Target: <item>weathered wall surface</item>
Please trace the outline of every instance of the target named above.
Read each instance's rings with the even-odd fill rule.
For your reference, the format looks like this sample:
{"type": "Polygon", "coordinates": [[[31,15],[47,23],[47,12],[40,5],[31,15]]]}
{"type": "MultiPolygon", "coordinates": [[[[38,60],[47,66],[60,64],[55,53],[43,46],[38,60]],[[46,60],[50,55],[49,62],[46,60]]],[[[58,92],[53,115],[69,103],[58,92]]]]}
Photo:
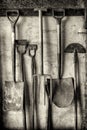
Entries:
{"type": "Polygon", "coordinates": [[[62,0],[12,0],[14,1],[8,0],[1,0],[0,5],[1,8],[32,8],[37,6],[38,7],[42,6],[47,7],[75,7],[73,6],[77,7],[79,5],[81,6],[82,1],[80,4],[77,4],[80,2],[76,0],[71,1],[73,0],[64,0],[66,1],[62,0]]]}
{"type": "Polygon", "coordinates": [[[67,8],[71,8],[75,7],[73,8],[87,7],[87,1],[85,0],[72,0],[74,1],[70,0],[12,0],[14,1],[8,0],[1,0],[0,3],[0,9],[5,8],[3,9],[11,8],[9,9],[13,8],[11,9],[15,8],[13,9],[20,8],[34,8],[43,6],[49,8],[49,7],[54,8],[54,7],[57,8],[57,7],[62,8],[60,7],[67,8]]]}
{"type": "MultiPolygon", "coordinates": [[[[11,43],[11,27],[10,23],[6,17],[1,17],[0,20],[0,55],[1,59],[0,63],[3,83],[3,89],[6,93],[6,91],[11,94],[6,95],[4,102],[5,107],[3,116],[4,124],[6,128],[24,130],[24,126],[23,103],[23,85],[19,86],[15,84],[17,88],[13,90],[12,85],[8,90],[5,87],[5,81],[12,81],[13,78],[12,73],[12,66],[11,43]],[[10,103],[13,103],[13,106],[8,107],[10,103]],[[12,95],[15,91],[15,96],[14,94],[12,95]]],[[[44,73],[53,75],[52,76],[52,78],[57,78],[57,45],[58,41],[57,36],[58,36],[56,26],[56,20],[52,17],[45,17],[43,18],[44,24],[44,28],[43,26],[44,34],[44,73]]],[[[26,39],[28,40],[30,44],[37,44],[38,46],[37,54],[36,59],[38,71],[39,74],[40,72],[40,53],[39,34],[39,30],[38,17],[20,17],[18,22],[17,25],[17,39],[26,39]]],[[[75,17],[66,17],[63,19],[62,30],[62,40],[65,46],[65,47],[70,44],[73,43],[79,43],[85,46],[86,37],[85,34],[78,34],[79,31],[83,31],[84,20],[83,17],[79,16],[75,17]]],[[[75,127],[75,116],[74,103],[72,103],[69,107],[65,108],[59,108],[52,104],[53,112],[53,125],[55,129],[60,128],[66,129],[70,128],[74,129],[75,127]]],[[[65,54],[64,67],[64,73],[63,77],[73,77],[74,75],[74,65],[73,54],[65,54]]],[[[81,88],[83,103],[84,101],[84,96],[85,76],[85,54],[79,54],[80,70],[81,88]]],[[[29,56],[28,51],[27,53],[24,57],[25,61],[26,77],[28,85],[28,87],[31,83],[31,63],[31,59],[29,56]]],[[[17,62],[17,80],[21,82],[21,78],[20,63],[17,62]]],[[[78,104],[78,113],[79,127],[81,123],[81,118],[80,107],[78,104]]]]}

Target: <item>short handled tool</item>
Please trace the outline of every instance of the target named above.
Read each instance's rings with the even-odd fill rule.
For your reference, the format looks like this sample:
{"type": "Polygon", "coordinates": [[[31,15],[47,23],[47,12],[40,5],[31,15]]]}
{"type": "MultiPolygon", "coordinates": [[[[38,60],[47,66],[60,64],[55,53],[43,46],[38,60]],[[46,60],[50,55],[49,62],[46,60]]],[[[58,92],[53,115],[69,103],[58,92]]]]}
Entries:
{"type": "Polygon", "coordinates": [[[50,96],[51,104],[52,102],[52,79],[50,75],[46,74],[44,74],[44,70],[43,55],[44,57],[43,53],[44,55],[43,44],[44,46],[43,41],[43,23],[42,12],[47,10],[43,8],[38,8],[40,9],[36,9],[34,10],[39,12],[39,34],[41,49],[41,74],[37,75],[39,74],[34,75],[34,78],[37,79],[37,85],[34,85],[38,88],[35,88],[37,94],[36,95],[36,101],[37,99],[36,104],[37,118],[36,116],[37,120],[37,127],[41,129],[47,130],[48,124],[47,125],[48,119],[48,96],[50,96]],[[48,90],[50,90],[49,94],[51,95],[47,95],[46,89],[47,79],[51,80],[50,81],[50,89],[48,90]],[[43,115],[42,117],[42,113],[44,113],[43,115]]]}
{"type": "MultiPolygon", "coordinates": [[[[73,77],[75,77],[74,86],[75,100],[75,130],[78,130],[79,129],[78,118],[78,101],[80,104],[80,108],[82,108],[81,92],[81,90],[80,86],[81,88],[80,84],[79,69],[79,64],[78,53],[84,53],[87,51],[85,49],[81,44],[77,43],[71,43],[73,44],[69,44],[65,49],[65,52],[72,53],[74,53],[74,72],[75,76],[73,77]]],[[[81,111],[82,113],[82,110],[81,111]]]]}
{"type": "Polygon", "coordinates": [[[63,64],[64,60],[63,62],[64,58],[62,57],[64,57],[63,52],[64,54],[63,50],[63,46],[62,37],[61,27],[62,23],[61,23],[63,18],[65,15],[65,10],[63,9],[53,9],[52,12],[53,16],[57,21],[57,31],[59,36],[57,47],[57,59],[58,63],[57,61],[58,69],[58,77],[55,81],[54,79],[54,86],[55,86],[53,94],[53,101],[56,106],[61,107],[68,107],[72,103],[74,95],[73,82],[73,78],[69,77],[71,78],[62,78],[63,74],[64,62],[63,64]]]}

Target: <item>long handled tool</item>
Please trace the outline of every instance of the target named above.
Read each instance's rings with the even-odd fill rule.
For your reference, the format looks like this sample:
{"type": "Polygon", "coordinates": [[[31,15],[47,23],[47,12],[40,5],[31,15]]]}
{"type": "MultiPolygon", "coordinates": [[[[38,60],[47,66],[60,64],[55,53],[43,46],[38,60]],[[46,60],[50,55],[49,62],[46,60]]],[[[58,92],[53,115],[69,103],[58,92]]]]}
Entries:
{"type": "Polygon", "coordinates": [[[59,78],[61,78],[63,74],[63,61],[64,63],[63,58],[63,49],[62,38],[61,33],[62,21],[63,17],[64,19],[65,14],[65,10],[63,9],[59,9],[57,10],[53,10],[53,15],[55,19],[56,17],[57,23],[57,33],[59,36],[58,43],[59,43],[57,47],[57,51],[58,63],[58,67],[59,73],[58,74],[59,78]],[[57,14],[56,15],[56,13],[57,13],[57,14]]]}
{"type": "Polygon", "coordinates": [[[72,102],[74,95],[73,83],[73,79],[71,78],[62,78],[63,74],[63,61],[64,63],[63,59],[64,61],[63,56],[63,46],[62,42],[61,29],[61,24],[62,20],[65,15],[65,10],[63,9],[53,9],[53,17],[56,18],[57,22],[57,31],[59,36],[57,48],[57,56],[58,60],[57,58],[58,64],[58,78],[59,79],[55,80],[54,85],[55,86],[53,96],[53,101],[56,106],[61,107],[65,107],[69,106],[72,102]]]}
{"type": "Polygon", "coordinates": [[[16,80],[16,51],[15,46],[16,34],[15,30],[16,24],[19,18],[19,11],[17,10],[8,10],[7,13],[7,17],[11,24],[12,28],[12,62],[13,60],[12,64],[13,78],[15,82],[16,80]]]}
{"type": "MultiPolygon", "coordinates": [[[[22,82],[24,82],[24,93],[25,91],[26,87],[25,89],[26,85],[26,82],[25,84],[26,80],[25,77],[24,64],[24,56],[26,53],[28,45],[28,41],[26,40],[16,40],[15,43],[16,41],[16,45],[17,51],[19,54],[21,58],[21,64],[22,78],[22,82]]],[[[27,129],[26,119],[26,115],[25,102],[26,98],[25,97],[25,93],[23,94],[24,96],[24,108],[23,106],[24,110],[24,126],[25,130],[27,129]]]]}
{"type": "MultiPolygon", "coordinates": [[[[75,73],[74,71],[75,76],[73,77],[75,77],[74,86],[75,100],[75,130],[78,130],[79,129],[78,118],[78,101],[80,103],[80,107],[82,108],[81,93],[80,83],[79,70],[79,64],[78,53],[84,53],[87,51],[85,49],[81,44],[77,43],[74,43],[70,44],[70,45],[66,47],[65,52],[72,53],[74,53],[74,67],[75,73]]],[[[82,110],[81,111],[82,113],[82,110]]]]}
{"type": "Polygon", "coordinates": [[[46,87],[47,79],[50,79],[50,93],[49,97],[50,95],[50,100],[52,100],[52,80],[50,75],[46,74],[44,74],[43,54],[43,24],[42,15],[42,11],[46,11],[46,9],[40,8],[38,9],[36,9],[34,10],[38,10],[39,14],[39,28],[40,32],[39,33],[40,37],[38,38],[40,38],[41,50],[41,74],[37,75],[39,74],[34,75],[34,78],[38,79],[37,80],[37,82],[35,90],[37,90],[36,95],[36,101],[37,99],[36,104],[36,110],[37,116],[36,114],[37,122],[37,126],[38,130],[39,128],[43,130],[47,130],[48,125],[47,121],[48,123],[48,97],[45,87],[46,87]]]}
{"type": "Polygon", "coordinates": [[[78,93],[77,95],[78,91],[76,90],[78,90],[78,86],[79,84],[78,85],[79,81],[78,68],[79,70],[78,65],[78,56],[76,48],[74,51],[74,55],[75,67],[75,129],[78,130],[78,93]]]}
{"type": "Polygon", "coordinates": [[[34,94],[33,94],[34,92],[33,79],[32,75],[36,73],[35,57],[36,55],[37,46],[36,45],[24,44],[28,41],[24,40],[16,40],[17,49],[21,57],[21,64],[23,64],[24,64],[22,67],[21,69],[23,70],[23,76],[22,80],[24,81],[24,99],[23,97],[24,101],[23,99],[24,107],[23,107],[24,109],[24,122],[25,130],[33,130],[34,128],[34,94]],[[27,72],[26,65],[24,61],[25,61],[27,60],[23,58],[23,56],[26,52],[27,48],[27,45],[29,50],[29,55],[28,59],[30,64],[28,65],[30,69],[29,70],[28,74],[27,72]]]}
{"type": "MultiPolygon", "coordinates": [[[[33,75],[37,74],[36,73],[36,62],[35,57],[36,55],[37,45],[33,44],[34,45],[29,45],[29,55],[32,59],[32,79],[33,77],[33,75]]],[[[32,109],[33,109],[32,113],[33,111],[32,116],[32,122],[33,130],[35,129],[35,113],[34,115],[35,111],[35,104],[36,106],[35,101],[35,81],[33,78],[32,86],[33,91],[32,96],[33,100],[32,109]]]]}
{"type": "Polygon", "coordinates": [[[85,99],[84,104],[85,102],[82,115],[82,124],[81,128],[82,130],[86,130],[87,128],[87,104],[86,106],[87,102],[87,8],[85,8],[84,13],[85,17],[83,18],[85,18],[84,22],[85,20],[84,24],[84,28],[81,32],[77,32],[79,33],[77,34],[86,35],[86,41],[85,39],[86,44],[86,48],[85,61],[85,78],[86,76],[85,85],[85,89],[84,87],[85,91],[84,96],[85,99]]]}
{"type": "Polygon", "coordinates": [[[7,111],[13,110],[17,111],[18,110],[22,110],[23,108],[23,104],[22,106],[23,102],[23,96],[24,82],[16,82],[16,69],[15,71],[16,67],[16,62],[15,64],[16,57],[15,50],[16,52],[15,46],[16,34],[15,30],[16,24],[18,20],[19,16],[19,11],[17,10],[8,10],[7,13],[7,17],[9,20],[11,24],[12,28],[12,52],[11,50],[12,58],[12,73],[13,79],[10,81],[6,81],[5,84],[5,88],[4,88],[5,90],[3,94],[5,102],[3,105],[4,105],[4,109],[7,111]],[[7,105],[4,104],[9,104],[7,105]]]}
{"type": "Polygon", "coordinates": [[[15,45],[20,56],[21,62],[21,66],[22,76],[22,80],[24,83],[24,56],[26,53],[28,46],[28,41],[26,40],[16,40],[15,43],[16,41],[16,45],[15,45]]]}

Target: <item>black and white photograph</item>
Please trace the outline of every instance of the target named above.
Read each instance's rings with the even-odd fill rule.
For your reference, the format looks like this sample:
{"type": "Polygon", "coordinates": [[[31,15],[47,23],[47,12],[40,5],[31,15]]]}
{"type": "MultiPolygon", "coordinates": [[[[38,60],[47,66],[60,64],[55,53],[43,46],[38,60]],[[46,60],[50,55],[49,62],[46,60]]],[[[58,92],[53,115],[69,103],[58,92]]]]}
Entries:
{"type": "Polygon", "coordinates": [[[0,0],[0,130],[87,130],[87,0],[0,0]]]}

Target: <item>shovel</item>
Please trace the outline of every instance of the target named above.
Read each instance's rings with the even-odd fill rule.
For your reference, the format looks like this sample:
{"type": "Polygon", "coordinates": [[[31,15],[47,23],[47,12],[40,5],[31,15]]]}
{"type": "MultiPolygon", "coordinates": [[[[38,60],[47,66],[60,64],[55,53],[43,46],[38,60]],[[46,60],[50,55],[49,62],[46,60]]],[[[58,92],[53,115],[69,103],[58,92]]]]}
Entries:
{"type": "Polygon", "coordinates": [[[53,96],[53,101],[55,105],[62,108],[63,107],[68,107],[72,103],[74,95],[73,82],[73,78],[69,77],[71,78],[62,78],[63,72],[63,59],[64,61],[63,56],[63,45],[61,41],[61,22],[63,18],[65,15],[65,10],[63,9],[53,9],[52,11],[54,19],[55,17],[57,21],[57,30],[59,33],[58,32],[59,37],[57,49],[57,53],[58,61],[57,59],[58,63],[58,79],[54,80],[53,85],[54,87],[55,85],[53,96]]]}
{"type": "Polygon", "coordinates": [[[41,50],[41,74],[37,74],[33,76],[35,77],[32,78],[34,78],[36,82],[35,86],[36,94],[36,115],[37,125],[37,129],[46,130],[48,129],[48,116],[49,102],[48,104],[49,100],[49,96],[52,104],[52,79],[50,75],[46,74],[44,74],[44,70],[43,57],[44,50],[43,49],[43,24],[42,15],[42,11],[46,11],[46,9],[42,8],[38,8],[40,9],[36,9],[34,10],[39,12],[39,31],[40,29],[39,33],[40,37],[38,38],[40,38],[41,50]],[[47,94],[46,87],[48,87],[47,84],[47,79],[49,79],[50,85],[50,90],[49,95],[47,94]]]}
{"type": "Polygon", "coordinates": [[[16,67],[16,62],[15,64],[16,56],[15,41],[16,38],[15,27],[19,17],[19,11],[17,10],[8,10],[7,13],[7,17],[9,20],[11,24],[12,28],[12,52],[11,50],[12,56],[12,71],[13,79],[10,81],[5,81],[5,85],[3,95],[4,101],[3,105],[3,109],[6,111],[12,111],[10,110],[15,111],[22,110],[23,108],[23,96],[24,82],[21,82],[17,81],[16,83],[16,69],[15,71],[16,67]]]}
{"type": "MultiPolygon", "coordinates": [[[[75,79],[74,86],[75,100],[75,130],[78,130],[79,129],[78,118],[78,101],[80,103],[80,107],[82,108],[81,92],[80,84],[79,69],[79,64],[78,53],[86,53],[86,50],[81,44],[77,43],[73,43],[69,45],[65,48],[65,52],[72,53],[74,53],[74,66],[75,70],[74,68],[75,72],[74,71],[75,75],[75,79]]],[[[81,109],[81,114],[82,114],[82,110],[81,109]]]]}

